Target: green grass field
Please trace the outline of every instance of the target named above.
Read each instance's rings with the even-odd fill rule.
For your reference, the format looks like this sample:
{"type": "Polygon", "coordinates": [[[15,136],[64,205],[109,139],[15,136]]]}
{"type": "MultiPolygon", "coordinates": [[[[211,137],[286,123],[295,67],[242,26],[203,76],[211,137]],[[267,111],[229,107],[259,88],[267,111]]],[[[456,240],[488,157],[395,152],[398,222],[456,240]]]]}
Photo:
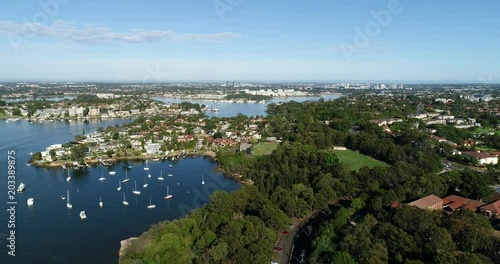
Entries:
{"type": "Polygon", "coordinates": [[[272,153],[279,145],[274,143],[259,143],[254,147],[253,148],[253,155],[255,156],[268,155],[272,153]]]}
{"type": "Polygon", "coordinates": [[[356,171],[365,166],[367,166],[370,168],[378,166],[388,166],[387,164],[383,162],[362,154],[354,151],[348,150],[334,150],[333,152],[337,155],[340,160],[350,166],[351,170],[356,170],[356,171]]]}

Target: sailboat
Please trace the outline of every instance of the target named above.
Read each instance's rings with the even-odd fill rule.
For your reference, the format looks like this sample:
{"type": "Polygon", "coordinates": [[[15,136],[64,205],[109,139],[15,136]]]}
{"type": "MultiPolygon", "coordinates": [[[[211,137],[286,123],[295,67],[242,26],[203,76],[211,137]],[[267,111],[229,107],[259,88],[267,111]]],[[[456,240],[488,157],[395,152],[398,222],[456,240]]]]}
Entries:
{"type": "Polygon", "coordinates": [[[116,174],[116,172],[114,171],[110,171],[109,174],[110,175],[112,176],[116,174]]]}
{"type": "Polygon", "coordinates": [[[168,173],[170,174],[166,175],[169,177],[173,177],[173,174],[168,173]]]}
{"type": "Polygon", "coordinates": [[[27,205],[31,207],[32,205],[33,207],[34,202],[34,198],[29,198],[27,201],[27,205]]]}
{"type": "Polygon", "coordinates": [[[164,179],[162,175],[162,171],[161,172],[161,176],[157,178],[159,179],[157,180],[163,181],[164,179]]]}
{"type": "Polygon", "coordinates": [[[169,167],[172,168],[174,166],[170,164],[169,167]]]}
{"type": "Polygon", "coordinates": [[[125,199],[125,193],[123,193],[123,199],[122,203],[126,206],[129,204],[125,199]]]}
{"type": "Polygon", "coordinates": [[[126,179],[121,182],[124,183],[131,181],[130,180],[128,177],[128,174],[126,169],[126,179]]]}
{"type": "Polygon", "coordinates": [[[100,198],[99,206],[102,208],[103,207],[103,203],[101,197],[100,198]]]}
{"type": "Polygon", "coordinates": [[[143,188],[147,188],[148,187],[147,178],[145,178],[145,185],[144,183],[143,188]]]}
{"type": "Polygon", "coordinates": [[[146,160],[146,167],[144,167],[145,172],[146,171],[149,171],[148,160],[146,160]]]}
{"type": "Polygon", "coordinates": [[[69,190],[67,190],[67,207],[68,209],[72,209],[72,204],[70,202],[69,190]]]}
{"type": "Polygon", "coordinates": [[[119,182],[119,188],[118,186],[117,191],[120,191],[122,187],[121,184],[120,180],[119,182]]]}
{"type": "Polygon", "coordinates": [[[204,175],[202,173],[202,185],[206,184],[205,183],[204,179],[204,175]]]}
{"type": "Polygon", "coordinates": [[[149,178],[151,178],[151,174],[149,172],[148,177],[149,178]]]}
{"type": "Polygon", "coordinates": [[[167,193],[165,197],[164,198],[165,200],[169,200],[173,198],[173,195],[169,194],[169,186],[167,186],[167,193]]]}
{"type": "Polygon", "coordinates": [[[69,168],[67,171],[68,173],[67,179],[66,179],[68,183],[71,179],[69,171],[69,168]]]}
{"type": "Polygon", "coordinates": [[[81,219],[81,220],[85,220],[86,219],[86,215],[85,211],[81,211],[79,215],[81,219]]]}
{"type": "Polygon", "coordinates": [[[134,181],[135,185],[133,192],[132,190],[133,194],[138,195],[142,194],[141,193],[141,191],[138,191],[136,187],[136,181],[134,181]]]}
{"type": "Polygon", "coordinates": [[[151,196],[150,199],[150,205],[147,206],[148,209],[152,209],[156,207],[156,205],[151,204],[151,196]]]}
{"type": "Polygon", "coordinates": [[[103,181],[107,179],[103,176],[103,172],[101,169],[101,178],[99,178],[99,181],[103,181]]]}

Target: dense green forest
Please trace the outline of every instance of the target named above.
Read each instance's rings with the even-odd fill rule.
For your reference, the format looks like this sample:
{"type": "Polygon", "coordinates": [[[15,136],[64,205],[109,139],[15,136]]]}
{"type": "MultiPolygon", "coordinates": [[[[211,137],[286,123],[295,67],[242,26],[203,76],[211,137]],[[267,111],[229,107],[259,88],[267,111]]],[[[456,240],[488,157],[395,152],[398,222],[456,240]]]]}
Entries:
{"type": "Polygon", "coordinates": [[[353,98],[348,97],[332,102],[289,103],[269,106],[270,134],[282,139],[282,143],[272,154],[254,157],[246,154],[224,151],[218,153],[217,160],[224,171],[238,174],[253,181],[254,185],[232,193],[215,192],[207,206],[196,210],[180,220],[159,223],[133,243],[121,259],[121,263],[270,263],[278,234],[287,228],[291,218],[304,217],[315,211],[327,209],[331,204],[348,203],[348,209],[337,210],[332,218],[313,232],[311,263],[493,263],[487,259],[500,244],[492,235],[492,228],[487,219],[479,215],[462,211],[447,216],[402,205],[396,209],[389,209],[394,201],[407,202],[431,194],[439,196],[456,193],[474,199],[485,199],[493,190],[488,186],[498,181],[498,174],[467,171],[439,174],[442,168],[441,160],[429,143],[423,132],[401,125],[394,136],[384,133],[380,127],[369,123],[370,118],[405,117],[419,102],[409,103],[402,106],[367,97],[353,98]],[[390,167],[363,168],[358,171],[350,171],[331,150],[335,145],[342,145],[386,162],[390,167]],[[349,225],[352,214],[365,216],[354,226],[349,225]]]}

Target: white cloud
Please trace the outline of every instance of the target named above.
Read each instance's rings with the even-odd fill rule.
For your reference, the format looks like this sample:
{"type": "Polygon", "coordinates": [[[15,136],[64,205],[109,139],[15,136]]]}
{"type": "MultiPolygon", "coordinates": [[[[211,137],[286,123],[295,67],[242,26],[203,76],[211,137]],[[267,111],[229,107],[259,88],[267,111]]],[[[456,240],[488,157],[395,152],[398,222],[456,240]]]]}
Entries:
{"type": "Polygon", "coordinates": [[[223,32],[207,34],[197,33],[177,33],[173,31],[167,30],[132,29],[125,32],[118,32],[109,28],[92,25],[79,26],[71,22],[60,20],[56,20],[50,25],[45,25],[37,23],[19,23],[8,21],[0,21],[0,35],[17,36],[28,38],[37,36],[67,40],[79,43],[92,44],[120,42],[131,43],[142,43],[163,40],[179,40],[217,42],[223,41],[228,39],[241,38],[240,34],[228,32],[223,32]]]}

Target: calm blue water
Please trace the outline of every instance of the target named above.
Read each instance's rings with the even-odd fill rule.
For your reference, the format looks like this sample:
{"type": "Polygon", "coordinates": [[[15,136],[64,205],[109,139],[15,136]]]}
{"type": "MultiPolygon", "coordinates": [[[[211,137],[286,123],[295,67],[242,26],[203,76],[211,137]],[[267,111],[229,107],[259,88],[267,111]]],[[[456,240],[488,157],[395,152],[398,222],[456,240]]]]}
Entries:
{"type": "Polygon", "coordinates": [[[340,97],[339,95],[325,95],[321,97],[300,97],[278,98],[273,99],[266,102],[265,104],[261,103],[233,103],[217,101],[199,100],[190,100],[178,98],[168,98],[156,97],[152,99],[168,103],[175,103],[188,102],[202,104],[206,105],[206,106],[219,109],[219,112],[215,113],[209,112],[207,110],[206,114],[210,116],[226,117],[230,117],[235,116],[240,113],[249,116],[256,116],[258,115],[263,116],[267,115],[265,111],[268,104],[274,103],[294,101],[298,102],[311,101],[317,101],[322,98],[325,100],[332,100],[336,99],[340,97]]]}
{"type": "Polygon", "coordinates": [[[26,121],[8,122],[0,119],[0,197],[0,242],[0,263],[117,263],[117,253],[120,241],[133,236],[138,236],[149,229],[151,224],[180,217],[192,209],[200,206],[207,202],[211,192],[218,190],[232,191],[239,188],[238,184],[219,173],[213,173],[216,163],[207,158],[189,158],[174,162],[149,162],[150,172],[152,177],[147,188],[143,188],[148,172],[143,170],[144,165],[140,162],[130,163],[133,167],[127,175],[132,179],[129,183],[123,185],[121,192],[117,192],[118,180],[124,180],[126,163],[115,164],[112,169],[117,172],[115,176],[110,176],[108,168],[94,167],[84,172],[71,172],[72,179],[68,184],[66,180],[67,172],[60,169],[46,169],[25,165],[29,157],[28,153],[41,150],[52,144],[63,143],[74,138],[68,131],[82,131],[83,127],[88,132],[94,131],[98,128],[130,121],[124,120],[91,121],[87,124],[81,121],[30,123],[26,121]],[[11,231],[7,227],[8,216],[7,211],[7,150],[15,149],[17,184],[24,182],[27,186],[23,193],[18,193],[16,197],[16,257],[7,256],[7,233],[11,231]],[[69,189],[73,209],[67,210],[65,201],[60,198],[69,189]],[[175,198],[169,201],[164,200],[167,184],[175,198]],[[135,180],[141,192],[141,196],[135,196],[132,192],[135,180]],[[86,210],[87,220],[81,221],[78,214],[82,210],[86,210]],[[33,207],[29,208],[26,203],[28,198],[34,198],[35,202],[33,207]],[[151,196],[155,209],[146,209],[151,196]],[[122,202],[124,192],[129,205],[125,208],[122,202]],[[161,169],[166,181],[157,181],[161,169]],[[108,180],[100,183],[101,170],[108,180]],[[99,197],[103,198],[104,208],[99,208],[99,197]],[[201,174],[205,175],[205,185],[201,184],[201,174]],[[168,177],[167,173],[172,173],[174,177],[168,177]],[[169,168],[168,164],[172,164],[174,168],[169,168]]]}

